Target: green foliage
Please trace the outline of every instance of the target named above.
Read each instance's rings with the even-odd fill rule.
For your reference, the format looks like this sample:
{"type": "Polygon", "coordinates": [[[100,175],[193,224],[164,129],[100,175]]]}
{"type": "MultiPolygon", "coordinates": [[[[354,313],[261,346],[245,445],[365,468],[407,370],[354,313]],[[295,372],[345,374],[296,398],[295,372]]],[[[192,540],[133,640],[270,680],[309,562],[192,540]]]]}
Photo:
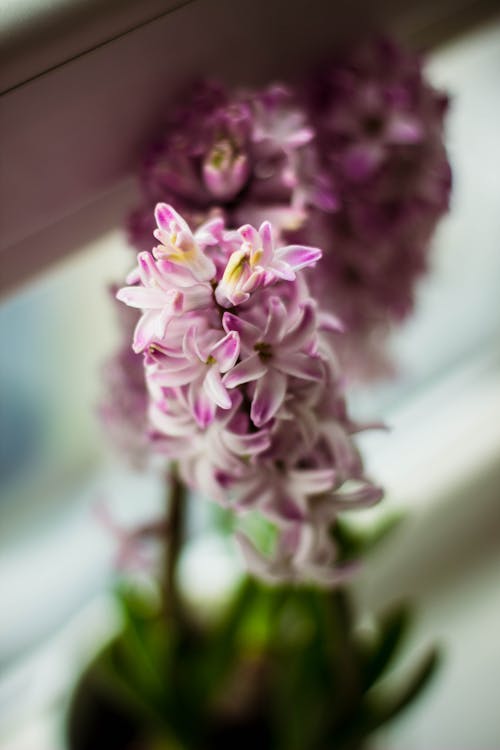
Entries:
{"type": "Polygon", "coordinates": [[[394,607],[377,618],[371,638],[361,631],[345,590],[326,591],[305,587],[269,588],[248,579],[243,582],[221,619],[210,626],[174,619],[159,611],[156,604],[125,588],[118,592],[124,623],[122,634],[101,653],[93,669],[109,690],[148,728],[158,747],[174,750],[205,750],[213,746],[211,738],[218,725],[250,717],[268,732],[260,743],[263,750],[359,750],[371,734],[410,705],[432,677],[438,661],[435,649],[425,656],[406,685],[396,687],[389,673],[401,651],[411,618],[407,606],[394,607]]]}

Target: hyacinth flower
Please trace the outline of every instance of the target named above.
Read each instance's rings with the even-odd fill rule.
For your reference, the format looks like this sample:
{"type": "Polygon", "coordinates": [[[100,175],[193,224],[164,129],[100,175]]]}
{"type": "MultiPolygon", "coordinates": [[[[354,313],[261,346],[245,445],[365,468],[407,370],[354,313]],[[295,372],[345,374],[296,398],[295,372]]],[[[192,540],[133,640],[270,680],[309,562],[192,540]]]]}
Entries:
{"type": "MultiPolygon", "coordinates": [[[[286,243],[321,246],[325,255],[319,271],[309,270],[308,279],[316,298],[343,319],[347,333],[336,341],[337,352],[349,376],[374,377],[391,370],[385,346],[388,331],[413,311],[417,281],[429,267],[429,248],[436,224],[448,208],[451,182],[450,169],[443,141],[443,123],[448,99],[425,81],[420,60],[386,39],[378,39],[339,56],[294,87],[275,84],[258,91],[230,91],[212,82],[197,86],[184,104],[172,110],[161,135],[145,157],[140,178],[145,205],[134,212],[129,223],[131,241],[136,247],[150,251],[154,204],[165,200],[185,215],[193,227],[223,217],[230,226],[248,223],[258,226],[267,218],[286,243]]],[[[239,292],[245,284],[262,284],[265,278],[252,270],[258,263],[254,253],[241,252],[227,269],[225,283],[234,287],[234,274],[238,274],[239,292]]]]}
{"type": "Polygon", "coordinates": [[[129,237],[135,248],[149,251],[151,233],[154,229],[153,209],[158,202],[171,203],[195,227],[216,216],[223,216],[229,225],[242,224],[249,221],[257,225],[267,218],[277,228],[298,228],[305,218],[299,173],[310,149],[314,134],[307,121],[307,117],[290,87],[274,85],[259,91],[229,92],[219,84],[206,82],[193,87],[190,95],[184,103],[170,111],[163,130],[144,158],[140,175],[143,205],[133,212],[129,221],[129,237]]]}
{"type": "Polygon", "coordinates": [[[142,352],[149,403],[151,446],[166,457],[177,460],[179,475],[188,486],[233,511],[245,558],[256,574],[274,580],[313,580],[335,584],[344,574],[336,564],[335,544],[329,532],[339,512],[366,507],[378,501],[383,493],[366,477],[352,437],[357,428],[347,415],[336,354],[324,330],[333,324],[311,298],[303,272],[321,261],[322,251],[311,246],[281,244],[268,221],[257,229],[248,224],[227,231],[220,219],[200,225],[195,232],[171,206],[160,204],[155,209],[157,228],[154,234],[160,245],[138,255],[137,266],[128,277],[129,285],[116,293],[120,300],[142,312],[133,343],[134,350],[142,352]],[[276,530],[275,552],[271,557],[262,554],[245,534],[245,518],[255,512],[276,530]],[[310,543],[311,539],[321,540],[321,545],[310,543]]]}

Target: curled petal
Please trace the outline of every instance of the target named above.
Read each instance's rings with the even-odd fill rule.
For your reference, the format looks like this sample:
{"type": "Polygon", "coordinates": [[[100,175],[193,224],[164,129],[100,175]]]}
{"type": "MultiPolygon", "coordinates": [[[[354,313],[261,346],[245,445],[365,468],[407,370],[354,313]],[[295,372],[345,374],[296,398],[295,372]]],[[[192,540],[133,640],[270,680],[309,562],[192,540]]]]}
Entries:
{"type": "Polygon", "coordinates": [[[252,246],[255,247],[260,247],[261,241],[260,235],[257,231],[253,226],[249,224],[245,224],[239,228],[239,232],[242,238],[252,246]]]}
{"type": "Polygon", "coordinates": [[[227,430],[223,434],[223,440],[229,450],[240,456],[250,456],[257,455],[268,449],[271,444],[271,437],[268,430],[264,429],[257,432],[239,435],[227,430]]]}
{"type": "Polygon", "coordinates": [[[367,484],[356,490],[335,493],[332,498],[339,509],[345,510],[371,507],[380,501],[384,494],[382,489],[371,484],[367,484]]]}
{"type": "Polygon", "coordinates": [[[329,491],[333,489],[336,479],[336,473],[334,469],[301,469],[299,470],[293,470],[289,472],[289,477],[291,485],[298,493],[306,495],[314,495],[329,491]]]}

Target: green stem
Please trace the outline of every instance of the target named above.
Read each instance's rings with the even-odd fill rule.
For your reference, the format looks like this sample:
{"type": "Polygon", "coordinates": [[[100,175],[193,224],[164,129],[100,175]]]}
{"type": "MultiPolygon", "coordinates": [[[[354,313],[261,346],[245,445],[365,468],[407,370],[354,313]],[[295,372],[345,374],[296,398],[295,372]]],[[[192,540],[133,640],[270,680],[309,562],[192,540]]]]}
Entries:
{"type": "Polygon", "coordinates": [[[165,546],[163,582],[164,612],[168,615],[175,617],[179,615],[180,611],[179,593],[176,580],[179,555],[184,541],[186,501],[186,488],[178,474],[177,467],[173,465],[168,477],[169,486],[165,546]]]}

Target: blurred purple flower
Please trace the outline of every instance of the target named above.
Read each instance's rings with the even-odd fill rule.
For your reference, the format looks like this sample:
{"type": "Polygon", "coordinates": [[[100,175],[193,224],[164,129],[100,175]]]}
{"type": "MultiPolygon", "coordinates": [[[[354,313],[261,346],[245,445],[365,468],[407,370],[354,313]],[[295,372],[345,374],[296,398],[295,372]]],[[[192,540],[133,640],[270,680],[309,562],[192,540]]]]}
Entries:
{"type": "Polygon", "coordinates": [[[194,87],[190,98],[171,113],[163,132],[150,149],[143,162],[140,175],[144,204],[131,214],[129,221],[129,237],[135,247],[149,251],[151,247],[151,234],[154,228],[153,210],[158,201],[172,204],[195,227],[213,216],[222,215],[233,226],[247,221],[258,225],[267,217],[275,227],[295,228],[302,222],[304,214],[298,182],[299,164],[305,149],[313,138],[313,132],[307,124],[305,113],[295,102],[291,90],[283,86],[274,85],[260,92],[245,91],[232,94],[216,83],[203,83],[194,87]]]}
{"type": "Polygon", "coordinates": [[[336,202],[335,209],[328,211],[317,201],[299,235],[301,240],[320,245],[325,251],[320,273],[309,273],[313,291],[325,305],[332,306],[345,323],[348,331],[345,339],[350,349],[366,350],[368,367],[373,356],[372,333],[404,318],[413,308],[416,282],[428,266],[430,242],[437,223],[449,206],[451,172],[443,141],[443,120],[448,104],[447,97],[433,89],[424,79],[421,61],[386,39],[379,39],[338,57],[336,61],[320,69],[308,80],[305,95],[308,117],[316,132],[315,144],[321,156],[321,180],[324,203],[329,194],[336,202]]]}
{"type": "MultiPolygon", "coordinates": [[[[99,407],[99,413],[103,426],[112,446],[134,467],[140,468],[150,462],[151,451],[148,433],[149,429],[147,412],[148,400],[142,356],[132,351],[130,343],[139,315],[136,310],[116,304],[119,314],[121,346],[104,364],[103,371],[104,392],[99,407]]],[[[114,296],[117,290],[113,288],[111,292],[114,296]]]]}

